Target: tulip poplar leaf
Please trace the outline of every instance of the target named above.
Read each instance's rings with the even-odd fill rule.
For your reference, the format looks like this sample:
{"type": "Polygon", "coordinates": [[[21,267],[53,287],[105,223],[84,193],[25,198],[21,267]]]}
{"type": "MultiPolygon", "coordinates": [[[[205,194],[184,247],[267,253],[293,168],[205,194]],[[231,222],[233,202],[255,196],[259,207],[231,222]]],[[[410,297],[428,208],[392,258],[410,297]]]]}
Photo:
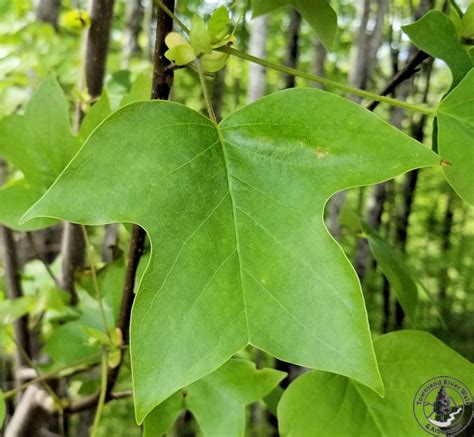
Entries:
{"type": "Polygon", "coordinates": [[[257,370],[253,362],[237,359],[231,359],[217,370],[173,395],[153,410],[146,418],[144,424],[144,437],[151,437],[164,434],[170,430],[179,414],[186,410],[190,411],[196,419],[205,437],[217,436],[240,437],[245,436],[245,406],[266,396],[285,376],[284,372],[268,368],[257,370]]]}
{"type": "Polygon", "coordinates": [[[347,378],[322,371],[309,372],[296,379],[284,393],[278,407],[279,431],[282,436],[312,437],[316,435],[374,437],[395,437],[402,436],[419,437],[428,436],[427,432],[418,425],[413,410],[413,402],[418,390],[430,379],[445,375],[460,380],[468,387],[474,387],[474,365],[429,333],[406,330],[384,335],[375,340],[375,349],[385,387],[385,397],[381,398],[370,390],[356,382],[347,378]]]}
{"type": "Polygon", "coordinates": [[[432,10],[415,22],[402,28],[409,37],[415,46],[429,54],[444,61],[450,69],[453,76],[453,86],[460,82],[473,65],[468,53],[461,43],[454,24],[450,18],[441,12],[432,10]]]}
{"type": "Polygon", "coordinates": [[[92,133],[85,145],[43,197],[26,213],[24,220],[45,216],[91,225],[129,221],[145,228],[153,249],[134,302],[131,326],[131,352],[137,420],[139,424],[154,407],[182,388],[211,373],[249,343],[285,361],[349,376],[383,395],[383,387],[377,367],[360,285],[354,270],[342,250],[328,232],[323,221],[324,205],[334,193],[347,188],[381,182],[412,169],[440,164],[436,154],[366,110],[345,99],[320,90],[298,88],[276,93],[230,115],[218,125],[195,111],[175,103],[160,101],[140,102],[126,106],[110,116],[92,133]]]}
{"type": "Polygon", "coordinates": [[[474,89],[474,68],[470,71],[457,87],[452,90],[440,104],[438,110],[438,147],[440,155],[447,162],[443,169],[447,180],[460,197],[470,204],[474,205],[474,89]]]}
{"type": "Polygon", "coordinates": [[[53,220],[37,219],[23,225],[19,225],[18,220],[24,213],[47,189],[79,149],[79,140],[71,132],[68,103],[58,82],[52,77],[48,77],[43,81],[30,100],[23,115],[12,114],[0,120],[0,156],[23,173],[24,178],[7,185],[4,189],[0,190],[0,222],[14,229],[21,230],[32,230],[41,228],[52,224],[53,220]]]}

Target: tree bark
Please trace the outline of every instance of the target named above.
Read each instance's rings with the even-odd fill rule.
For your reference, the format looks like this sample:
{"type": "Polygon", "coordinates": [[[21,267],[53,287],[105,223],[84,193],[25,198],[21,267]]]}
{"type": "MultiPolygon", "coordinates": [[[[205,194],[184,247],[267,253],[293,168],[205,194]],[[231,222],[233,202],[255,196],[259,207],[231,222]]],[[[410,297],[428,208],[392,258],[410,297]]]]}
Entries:
{"type": "MultiPolygon", "coordinates": [[[[249,53],[260,58],[266,58],[267,29],[268,25],[268,15],[264,16],[255,18],[250,24],[250,30],[249,53]]],[[[262,66],[252,63],[249,66],[249,70],[247,96],[247,103],[250,103],[256,100],[265,94],[266,88],[266,74],[265,70],[262,66]]]]}
{"type": "MultiPolygon", "coordinates": [[[[314,74],[320,77],[326,77],[326,71],[325,62],[326,64],[327,51],[324,46],[318,38],[314,44],[314,74]]],[[[313,87],[317,88],[324,89],[324,87],[321,83],[313,82],[313,87]]]]}
{"type": "Polygon", "coordinates": [[[125,44],[124,45],[124,67],[127,68],[129,64],[130,59],[141,53],[141,48],[139,44],[139,38],[143,13],[143,8],[140,0],[130,0],[127,5],[127,12],[126,23],[124,31],[125,44]]]}
{"type": "MultiPolygon", "coordinates": [[[[288,31],[287,58],[285,64],[286,66],[291,68],[296,69],[297,65],[298,57],[298,53],[299,31],[301,23],[301,16],[296,9],[292,9],[288,31]]],[[[295,76],[291,75],[287,75],[285,81],[285,88],[291,88],[295,86],[296,80],[295,76]]]]}
{"type": "MultiPolygon", "coordinates": [[[[21,298],[23,294],[21,283],[14,237],[13,232],[5,226],[0,226],[0,242],[2,251],[3,265],[5,272],[5,286],[8,299],[14,299],[21,298]]],[[[17,345],[17,349],[15,357],[16,369],[16,374],[17,384],[20,384],[22,381],[18,379],[21,369],[30,367],[27,357],[31,357],[31,352],[30,335],[28,327],[28,316],[23,316],[13,322],[14,338],[17,345]]]]}

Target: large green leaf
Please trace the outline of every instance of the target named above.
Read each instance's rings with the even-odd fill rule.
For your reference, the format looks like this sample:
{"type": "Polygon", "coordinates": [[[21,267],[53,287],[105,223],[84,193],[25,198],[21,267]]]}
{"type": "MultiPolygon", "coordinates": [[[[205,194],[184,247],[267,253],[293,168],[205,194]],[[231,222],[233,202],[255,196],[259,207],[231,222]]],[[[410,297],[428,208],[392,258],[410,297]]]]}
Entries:
{"type": "Polygon", "coordinates": [[[215,371],[173,395],[157,407],[146,417],[144,425],[145,437],[150,437],[164,434],[171,428],[179,414],[186,409],[193,413],[205,437],[206,436],[244,436],[245,428],[245,406],[260,399],[267,394],[285,377],[285,373],[271,369],[265,369],[257,370],[253,362],[241,360],[232,359],[215,371]]]}
{"type": "Polygon", "coordinates": [[[278,407],[279,428],[281,436],[310,437],[318,435],[372,437],[427,436],[427,432],[419,426],[414,415],[413,403],[418,390],[426,381],[439,376],[448,376],[456,378],[469,387],[474,387],[474,365],[431,335],[420,331],[399,331],[382,336],[375,341],[375,348],[385,387],[385,397],[381,398],[365,387],[347,378],[321,371],[314,371],[306,373],[293,382],[283,395],[278,407]]]}
{"type": "Polygon", "coordinates": [[[337,33],[337,15],[333,8],[329,4],[328,0],[252,0],[252,9],[254,17],[266,14],[282,7],[287,6],[293,6],[313,28],[326,48],[331,50],[337,33]]]}
{"type": "Polygon", "coordinates": [[[0,155],[17,168],[23,172],[24,178],[21,182],[0,191],[0,222],[15,229],[33,229],[43,227],[51,223],[51,220],[36,220],[23,226],[18,226],[18,220],[21,216],[47,189],[78,150],[79,143],[76,137],[71,133],[68,103],[60,86],[52,76],[44,80],[31,99],[26,108],[24,115],[11,115],[0,120],[0,155]]]}
{"type": "Polygon", "coordinates": [[[444,169],[445,177],[457,193],[466,201],[474,205],[474,86],[474,69],[471,70],[456,88],[452,90],[439,106],[438,111],[438,146],[440,155],[448,162],[444,169]]]}
{"type": "Polygon", "coordinates": [[[140,224],[150,236],[153,251],[134,303],[131,331],[131,349],[138,421],[177,390],[209,374],[249,343],[283,360],[349,376],[383,394],[367,321],[367,316],[357,276],[340,247],[328,233],[323,221],[324,205],[333,194],[345,188],[380,182],[416,167],[439,164],[436,154],[354,103],[324,91],[309,89],[293,89],[271,95],[229,116],[218,127],[199,113],[177,104],[161,101],[136,103],[122,108],[101,124],[44,197],[24,217],[48,216],[86,224],[129,222],[140,224]]]}
{"type": "Polygon", "coordinates": [[[466,74],[472,67],[472,63],[469,55],[461,43],[454,24],[448,16],[438,11],[430,11],[411,25],[403,26],[403,31],[407,34],[414,45],[434,57],[441,59],[447,64],[451,71],[453,76],[453,86],[455,86],[466,74]]]}
{"type": "Polygon", "coordinates": [[[407,265],[406,265],[402,254],[388,245],[375,230],[365,223],[362,223],[362,228],[367,238],[372,254],[385,275],[393,290],[404,312],[410,320],[413,325],[415,325],[418,296],[418,288],[407,265]]]}

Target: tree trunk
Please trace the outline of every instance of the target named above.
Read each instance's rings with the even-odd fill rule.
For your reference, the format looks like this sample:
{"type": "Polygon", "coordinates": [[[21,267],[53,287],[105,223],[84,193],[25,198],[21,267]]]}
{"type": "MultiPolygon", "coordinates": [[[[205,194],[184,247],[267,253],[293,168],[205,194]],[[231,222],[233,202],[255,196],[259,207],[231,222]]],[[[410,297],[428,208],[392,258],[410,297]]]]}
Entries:
{"type": "Polygon", "coordinates": [[[58,25],[58,20],[61,4],[61,0],[38,0],[35,12],[37,20],[43,22],[51,24],[57,31],[58,25]]]}
{"type": "Polygon", "coordinates": [[[139,43],[139,37],[141,29],[141,23],[143,14],[143,10],[141,0],[130,0],[127,5],[127,11],[126,24],[124,30],[124,37],[125,41],[124,46],[124,67],[127,68],[129,64],[130,59],[140,54],[141,50],[139,43]]]}
{"type": "MultiPolygon", "coordinates": [[[[320,77],[325,77],[326,73],[325,62],[326,64],[327,51],[324,46],[318,38],[314,44],[314,74],[320,77]]],[[[313,82],[313,87],[317,88],[324,89],[324,87],[321,83],[313,82]]]]}
{"type": "MultiPolygon", "coordinates": [[[[298,51],[299,31],[301,23],[301,16],[296,9],[292,9],[288,31],[287,58],[285,64],[286,66],[291,68],[296,69],[297,65],[298,57],[298,51]]],[[[285,81],[285,88],[293,88],[295,85],[295,76],[291,75],[287,75],[285,81]]]]}
{"type": "MultiPolygon", "coordinates": [[[[253,19],[250,24],[250,31],[249,54],[262,58],[266,58],[266,44],[267,38],[268,16],[267,15],[253,19]]],[[[262,66],[252,63],[249,66],[249,74],[247,94],[247,102],[250,103],[256,100],[265,94],[266,86],[266,75],[265,70],[262,66]]]]}
{"type": "MultiPolygon", "coordinates": [[[[371,0],[361,0],[358,19],[359,25],[355,45],[352,52],[352,63],[349,75],[349,81],[351,86],[361,89],[367,89],[369,81],[375,67],[377,53],[382,41],[385,14],[388,8],[388,0],[373,0],[377,7],[374,30],[370,33],[368,31],[368,25],[371,14],[371,0]]],[[[328,202],[326,218],[328,229],[337,241],[341,236],[341,230],[339,222],[340,212],[345,201],[347,193],[346,191],[340,191],[328,202]]],[[[360,102],[362,98],[355,96],[349,97],[356,102],[360,102]]]]}

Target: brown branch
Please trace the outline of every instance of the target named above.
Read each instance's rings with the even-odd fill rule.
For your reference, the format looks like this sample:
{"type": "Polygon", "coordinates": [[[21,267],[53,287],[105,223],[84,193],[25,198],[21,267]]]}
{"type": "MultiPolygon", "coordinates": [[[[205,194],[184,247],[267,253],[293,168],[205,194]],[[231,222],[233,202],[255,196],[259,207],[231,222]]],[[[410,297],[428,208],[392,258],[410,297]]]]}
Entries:
{"type": "MultiPolygon", "coordinates": [[[[415,73],[419,71],[419,66],[427,59],[431,57],[428,54],[420,50],[419,49],[416,53],[400,71],[395,75],[391,81],[380,93],[381,96],[385,96],[390,94],[396,89],[398,85],[412,77],[415,73]]],[[[371,111],[372,111],[381,103],[378,101],[373,101],[368,104],[366,108],[371,111]]]]}
{"type": "MultiPolygon", "coordinates": [[[[16,249],[13,232],[5,226],[0,226],[0,242],[2,250],[4,268],[5,272],[5,285],[8,298],[13,300],[23,296],[17,257],[16,249]]],[[[28,319],[26,315],[13,322],[14,334],[15,340],[21,347],[28,357],[31,357],[31,350],[30,337],[28,327],[28,319]]],[[[17,350],[16,357],[16,366],[18,370],[24,367],[28,367],[28,360],[17,350]]]]}
{"type": "Polygon", "coordinates": [[[105,73],[107,54],[109,45],[110,31],[112,22],[114,5],[114,0],[97,0],[92,2],[89,13],[91,18],[91,25],[88,30],[85,54],[85,76],[86,84],[89,95],[93,98],[99,97],[102,91],[105,73]]]}

